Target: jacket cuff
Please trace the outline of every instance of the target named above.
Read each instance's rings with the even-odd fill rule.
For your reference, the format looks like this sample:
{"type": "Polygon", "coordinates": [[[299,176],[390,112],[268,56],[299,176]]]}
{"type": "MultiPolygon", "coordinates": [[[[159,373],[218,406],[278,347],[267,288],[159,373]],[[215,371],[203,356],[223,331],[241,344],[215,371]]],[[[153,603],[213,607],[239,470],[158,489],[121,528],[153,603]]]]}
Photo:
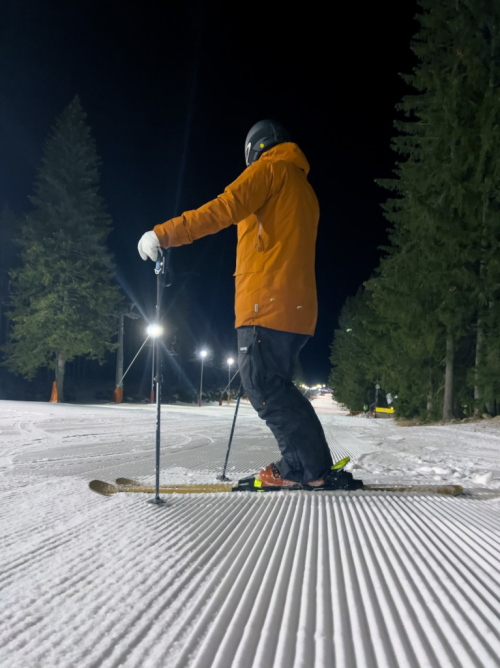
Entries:
{"type": "Polygon", "coordinates": [[[162,247],[167,248],[185,245],[192,243],[192,241],[186,227],[184,216],[180,216],[167,221],[162,224],[156,225],[153,229],[159,240],[162,247]]]}

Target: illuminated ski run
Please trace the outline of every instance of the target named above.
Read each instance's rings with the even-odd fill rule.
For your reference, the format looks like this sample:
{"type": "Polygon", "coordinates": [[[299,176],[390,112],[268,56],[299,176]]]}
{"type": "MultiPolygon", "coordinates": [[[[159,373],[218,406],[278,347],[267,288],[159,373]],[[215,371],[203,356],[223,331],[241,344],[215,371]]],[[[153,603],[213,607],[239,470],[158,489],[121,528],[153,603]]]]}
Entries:
{"type": "MultiPolygon", "coordinates": [[[[106,499],[89,491],[88,482],[95,478],[111,481],[123,475],[150,483],[154,482],[155,408],[149,405],[89,406],[0,401],[0,532],[1,536],[0,603],[0,667],[33,666],[44,668],[382,668],[497,668],[500,654],[500,422],[493,420],[435,427],[399,427],[391,420],[350,417],[325,398],[313,402],[323,423],[335,459],[351,455],[353,474],[369,483],[459,483],[467,493],[460,497],[368,492],[170,495],[163,506],[150,505],[143,494],[117,494],[106,499]]],[[[224,461],[234,406],[163,406],[161,483],[216,482],[224,461]]],[[[253,473],[278,456],[277,444],[249,406],[242,401],[227,474],[234,479],[253,473]]]]}

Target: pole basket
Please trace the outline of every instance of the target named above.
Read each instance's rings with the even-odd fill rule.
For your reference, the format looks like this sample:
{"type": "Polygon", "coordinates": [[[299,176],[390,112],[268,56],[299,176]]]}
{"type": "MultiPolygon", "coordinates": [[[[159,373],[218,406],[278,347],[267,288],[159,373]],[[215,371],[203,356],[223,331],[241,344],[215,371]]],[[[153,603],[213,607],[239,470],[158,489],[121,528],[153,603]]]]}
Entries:
{"type": "Polygon", "coordinates": [[[59,401],[57,389],[57,385],[56,381],[53,381],[52,390],[50,399],[50,403],[58,403],[59,401]]]}
{"type": "Polygon", "coordinates": [[[122,403],[123,399],[123,387],[116,387],[114,391],[113,398],[113,402],[116,403],[122,403]]]}

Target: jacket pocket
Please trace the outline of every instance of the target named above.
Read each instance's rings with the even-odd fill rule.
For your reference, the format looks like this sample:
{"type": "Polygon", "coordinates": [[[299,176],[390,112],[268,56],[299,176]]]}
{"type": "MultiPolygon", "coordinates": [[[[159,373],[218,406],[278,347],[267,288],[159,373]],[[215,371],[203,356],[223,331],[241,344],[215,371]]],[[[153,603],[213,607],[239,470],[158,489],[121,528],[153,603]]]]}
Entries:
{"type": "Polygon", "coordinates": [[[251,326],[238,328],[238,363],[242,382],[245,390],[257,390],[261,389],[262,381],[262,376],[259,351],[257,339],[256,328],[251,326]]]}

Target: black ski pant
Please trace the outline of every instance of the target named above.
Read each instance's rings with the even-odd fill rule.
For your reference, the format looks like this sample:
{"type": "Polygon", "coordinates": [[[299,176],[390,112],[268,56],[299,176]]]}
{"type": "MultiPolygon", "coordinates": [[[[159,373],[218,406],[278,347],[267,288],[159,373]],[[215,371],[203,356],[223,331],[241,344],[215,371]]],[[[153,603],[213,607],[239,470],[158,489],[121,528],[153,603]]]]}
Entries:
{"type": "Polygon", "coordinates": [[[294,371],[300,351],[308,341],[308,336],[275,330],[258,326],[245,326],[237,329],[238,337],[238,360],[241,379],[245,393],[261,419],[265,420],[277,441],[281,452],[281,459],[275,463],[282,477],[301,483],[307,483],[322,477],[328,473],[332,464],[332,459],[322,426],[310,402],[293,383],[294,371]]]}

